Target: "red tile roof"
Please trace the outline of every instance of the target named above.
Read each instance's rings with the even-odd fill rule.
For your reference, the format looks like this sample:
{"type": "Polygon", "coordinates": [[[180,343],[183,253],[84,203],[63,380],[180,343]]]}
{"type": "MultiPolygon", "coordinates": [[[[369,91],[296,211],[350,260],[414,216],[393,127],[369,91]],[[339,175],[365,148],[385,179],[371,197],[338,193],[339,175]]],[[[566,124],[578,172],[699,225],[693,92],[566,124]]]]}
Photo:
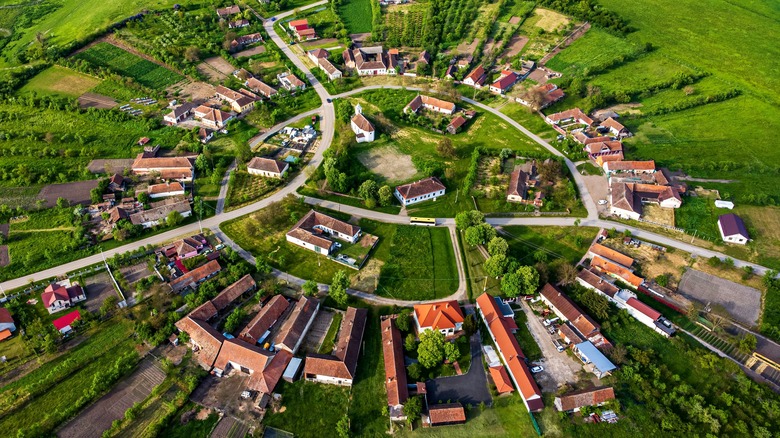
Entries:
{"type": "Polygon", "coordinates": [[[554,403],[557,409],[564,412],[569,411],[587,406],[595,406],[603,403],[607,401],[615,399],[614,391],[612,387],[597,387],[595,388],[587,389],[569,393],[555,399],[554,403]]]}
{"type": "Polygon", "coordinates": [[[174,182],[170,183],[149,185],[148,190],[149,195],[177,192],[183,192],[184,190],[183,186],[178,182],[174,182]]]}
{"type": "Polygon", "coordinates": [[[281,316],[289,306],[287,299],[281,294],[271,298],[247,325],[242,331],[239,337],[248,342],[256,343],[262,336],[281,316]]]}
{"type": "Polygon", "coordinates": [[[351,121],[361,130],[367,132],[373,132],[375,129],[368,119],[362,114],[357,114],[352,117],[351,121]]]}
{"type": "Polygon", "coordinates": [[[10,338],[12,335],[12,331],[11,333],[10,329],[5,329],[1,331],[0,332],[0,341],[10,338]]]}
{"type": "Polygon", "coordinates": [[[609,118],[603,121],[600,125],[608,128],[613,129],[619,132],[620,131],[626,128],[625,127],[625,126],[618,122],[618,121],[611,117],[609,117],[609,118]]]}
{"type": "Polygon", "coordinates": [[[627,304],[643,314],[647,316],[654,321],[658,320],[661,316],[661,313],[651,308],[651,307],[635,298],[632,297],[627,300],[627,304]]]}
{"type": "Polygon", "coordinates": [[[604,169],[611,172],[620,171],[653,171],[656,169],[654,160],[650,160],[646,161],[619,161],[609,162],[604,164],[604,169]]]}
{"type": "Polygon", "coordinates": [[[14,323],[14,321],[9,310],[7,308],[3,307],[1,308],[0,309],[0,323],[14,323]]]}
{"type": "Polygon", "coordinates": [[[299,299],[292,312],[282,326],[276,336],[276,345],[289,350],[293,350],[295,346],[303,335],[308,323],[315,315],[318,309],[319,301],[315,298],[304,297],[299,299]]]}
{"type": "Polygon", "coordinates": [[[273,354],[269,352],[239,339],[228,339],[224,341],[214,364],[214,368],[225,371],[230,363],[236,364],[240,366],[248,369],[253,373],[262,372],[268,362],[273,354]]]}
{"type": "Polygon", "coordinates": [[[264,158],[258,157],[253,157],[247,165],[247,169],[253,169],[280,174],[285,171],[288,166],[286,162],[273,159],[264,158]]]}
{"type": "Polygon", "coordinates": [[[598,243],[595,243],[590,247],[589,252],[603,257],[624,266],[629,268],[633,265],[634,259],[615,250],[605,246],[598,243]]]}
{"type": "Polygon", "coordinates": [[[582,269],[578,274],[578,278],[582,280],[591,286],[608,296],[613,297],[619,292],[619,288],[602,278],[594,268],[582,269]]]}
{"type": "Polygon", "coordinates": [[[463,407],[460,403],[452,403],[448,404],[445,404],[429,407],[429,417],[432,426],[439,424],[465,423],[466,419],[465,411],[463,407]]]}
{"type": "Polygon", "coordinates": [[[80,312],[76,310],[63,316],[52,321],[52,323],[58,331],[70,325],[75,321],[81,319],[80,312]]]}
{"type": "Polygon", "coordinates": [[[213,260],[171,281],[169,284],[174,292],[178,292],[204,279],[209,276],[219,272],[221,268],[217,260],[213,260]]]}
{"type": "Polygon", "coordinates": [[[593,120],[586,115],[578,108],[574,108],[562,112],[551,114],[546,116],[552,123],[557,124],[564,120],[570,119],[574,119],[588,125],[593,125],[593,120]]]}
{"type": "Polygon", "coordinates": [[[303,25],[308,25],[308,20],[306,19],[300,19],[296,20],[292,20],[287,24],[291,27],[295,27],[303,25]]]}
{"type": "Polygon", "coordinates": [[[410,199],[442,190],[445,190],[446,188],[437,177],[430,177],[428,178],[396,187],[396,189],[404,199],[410,199]]]}
{"type": "Polygon", "coordinates": [[[385,372],[385,383],[388,400],[388,406],[397,406],[405,403],[408,398],[407,380],[401,334],[390,316],[381,320],[382,344],[385,372]]]}
{"type": "Polygon", "coordinates": [[[227,287],[211,301],[218,312],[221,311],[228,307],[233,302],[242,295],[247,292],[254,289],[256,286],[256,281],[248,274],[227,287]]]}
{"type": "Polygon", "coordinates": [[[456,106],[454,103],[442,100],[434,97],[418,94],[405,106],[415,112],[416,112],[422,107],[432,107],[439,111],[451,112],[455,110],[456,106]]]}
{"type": "Polygon", "coordinates": [[[548,283],[542,288],[541,295],[555,308],[584,336],[588,338],[599,332],[600,326],[587,315],[567,296],[553,285],[548,283]]]}
{"type": "Polygon", "coordinates": [[[434,303],[414,305],[414,314],[421,328],[431,328],[436,330],[447,329],[454,329],[458,323],[463,323],[464,317],[462,310],[456,300],[451,300],[434,303]]]}
{"type": "Polygon", "coordinates": [[[188,334],[192,343],[196,345],[200,349],[194,354],[200,364],[207,369],[211,369],[225,339],[224,336],[204,321],[188,316],[178,321],[175,325],[178,329],[188,334]]]}
{"type": "Polygon", "coordinates": [[[70,297],[65,287],[57,283],[53,283],[45,288],[45,292],[41,296],[44,306],[48,308],[57,300],[70,301],[70,297]]]}
{"type": "Polygon", "coordinates": [[[502,72],[503,76],[492,84],[491,86],[500,90],[504,91],[510,87],[518,81],[519,77],[516,73],[512,72],[502,72]]]}
{"type": "Polygon", "coordinates": [[[636,275],[628,269],[609,261],[599,256],[595,256],[591,261],[591,266],[599,269],[599,270],[621,278],[635,287],[639,287],[643,283],[644,279],[636,275]]]}
{"type": "Polygon", "coordinates": [[[500,366],[490,367],[489,370],[492,378],[499,394],[502,394],[512,392],[514,389],[507,373],[503,365],[498,365],[500,366]]]}
{"type": "Polygon", "coordinates": [[[189,317],[206,321],[210,320],[218,315],[218,311],[212,302],[213,301],[207,301],[188,314],[189,317]]]}
{"type": "Polygon", "coordinates": [[[293,357],[291,353],[285,350],[279,350],[272,358],[264,370],[260,373],[254,373],[250,378],[247,385],[247,389],[258,391],[265,393],[271,393],[274,389],[293,357]]]}
{"type": "Polygon", "coordinates": [[[448,127],[452,126],[455,130],[459,128],[465,124],[467,120],[463,117],[459,115],[452,119],[452,120],[448,126],[448,127]]]}
{"type": "Polygon", "coordinates": [[[484,69],[482,65],[479,65],[473,70],[463,80],[470,79],[476,84],[481,86],[484,82],[484,79],[486,74],[484,69]]]}

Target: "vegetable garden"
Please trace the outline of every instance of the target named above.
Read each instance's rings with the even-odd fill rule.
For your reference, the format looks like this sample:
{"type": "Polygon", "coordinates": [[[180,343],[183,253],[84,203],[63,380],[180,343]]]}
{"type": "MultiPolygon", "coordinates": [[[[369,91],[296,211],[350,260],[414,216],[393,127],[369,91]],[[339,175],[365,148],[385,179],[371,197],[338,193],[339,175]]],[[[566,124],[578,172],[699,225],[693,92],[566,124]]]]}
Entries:
{"type": "Polygon", "coordinates": [[[122,75],[127,76],[148,87],[156,89],[163,89],[184,79],[182,76],[154,63],[150,62],[108,43],[102,42],[74,56],[78,59],[83,59],[95,65],[108,68],[122,75]]]}

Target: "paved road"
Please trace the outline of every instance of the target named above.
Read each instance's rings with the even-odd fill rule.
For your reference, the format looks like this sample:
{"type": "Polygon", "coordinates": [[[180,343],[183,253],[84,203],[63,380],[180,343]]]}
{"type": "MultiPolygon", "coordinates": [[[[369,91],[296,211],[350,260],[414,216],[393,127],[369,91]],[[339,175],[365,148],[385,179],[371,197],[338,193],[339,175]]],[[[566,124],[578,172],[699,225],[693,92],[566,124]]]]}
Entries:
{"type": "Polygon", "coordinates": [[[482,364],[482,352],[480,342],[480,336],[479,331],[470,337],[471,363],[468,373],[460,376],[442,377],[425,382],[428,393],[428,400],[430,404],[447,403],[448,399],[453,402],[458,401],[465,405],[469,404],[475,406],[483,402],[487,405],[492,405],[492,399],[488,387],[488,382],[484,366],[482,364]]]}
{"type": "Polygon", "coordinates": [[[225,202],[228,191],[228,183],[231,172],[236,169],[237,163],[235,159],[233,161],[226,171],[224,176],[220,184],[220,189],[219,196],[217,202],[216,213],[217,215],[222,214],[224,210],[225,202]]]}

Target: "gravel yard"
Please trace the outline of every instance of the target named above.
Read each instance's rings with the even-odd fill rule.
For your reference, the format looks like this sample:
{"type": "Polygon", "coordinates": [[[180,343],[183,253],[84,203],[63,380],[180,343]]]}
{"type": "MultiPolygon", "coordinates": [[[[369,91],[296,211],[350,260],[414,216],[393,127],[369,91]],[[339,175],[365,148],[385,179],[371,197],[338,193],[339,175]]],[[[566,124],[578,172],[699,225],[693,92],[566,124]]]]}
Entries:
{"type": "Polygon", "coordinates": [[[690,298],[704,303],[719,304],[723,306],[733,318],[751,326],[755,325],[759,317],[761,306],[761,294],[759,290],[738,284],[695,269],[688,269],[683,276],[677,291],[690,298]]]}
{"type": "Polygon", "coordinates": [[[119,299],[119,296],[116,292],[108,273],[104,271],[94,276],[85,279],[87,301],[84,303],[87,310],[94,313],[98,312],[104,300],[108,297],[113,295],[119,299]]]}

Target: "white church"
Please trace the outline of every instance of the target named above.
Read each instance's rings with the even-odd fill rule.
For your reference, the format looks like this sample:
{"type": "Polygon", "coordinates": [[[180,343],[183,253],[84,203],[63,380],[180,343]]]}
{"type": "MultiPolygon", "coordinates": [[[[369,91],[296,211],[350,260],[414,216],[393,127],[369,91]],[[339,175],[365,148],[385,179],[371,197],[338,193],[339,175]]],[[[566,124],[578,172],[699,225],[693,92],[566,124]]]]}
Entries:
{"type": "Polygon", "coordinates": [[[356,136],[356,141],[359,143],[375,141],[375,128],[362,113],[362,108],[360,104],[355,105],[355,114],[351,120],[351,127],[356,136]]]}

